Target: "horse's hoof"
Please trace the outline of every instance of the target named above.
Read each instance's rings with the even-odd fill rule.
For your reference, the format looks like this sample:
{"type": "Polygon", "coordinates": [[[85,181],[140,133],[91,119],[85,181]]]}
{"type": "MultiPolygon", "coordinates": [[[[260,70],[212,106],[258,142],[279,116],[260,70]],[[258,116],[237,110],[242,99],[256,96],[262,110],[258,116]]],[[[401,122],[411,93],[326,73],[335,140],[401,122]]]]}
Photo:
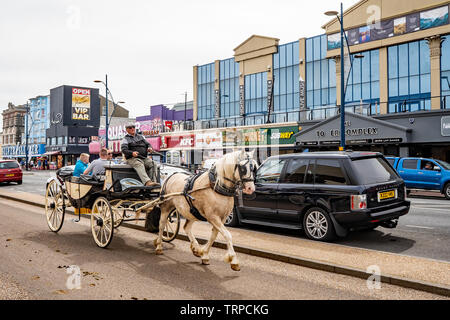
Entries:
{"type": "Polygon", "coordinates": [[[210,263],[209,259],[202,259],[202,265],[210,265],[210,263]]]}
{"type": "Polygon", "coordinates": [[[237,264],[231,264],[231,269],[234,271],[240,271],[240,266],[237,264]]]}
{"type": "Polygon", "coordinates": [[[163,250],[157,250],[155,251],[156,255],[163,255],[163,250]]]}
{"type": "Polygon", "coordinates": [[[193,250],[193,255],[196,257],[201,258],[201,254],[198,253],[200,252],[194,251],[193,250]]]}
{"type": "Polygon", "coordinates": [[[157,240],[156,238],[153,242],[154,246],[157,247],[157,240]]]}

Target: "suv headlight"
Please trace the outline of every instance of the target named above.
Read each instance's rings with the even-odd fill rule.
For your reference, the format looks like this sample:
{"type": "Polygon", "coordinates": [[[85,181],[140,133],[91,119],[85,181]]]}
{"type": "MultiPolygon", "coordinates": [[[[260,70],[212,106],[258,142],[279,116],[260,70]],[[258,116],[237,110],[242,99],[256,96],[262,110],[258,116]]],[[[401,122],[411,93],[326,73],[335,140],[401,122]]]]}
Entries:
{"type": "Polygon", "coordinates": [[[351,210],[354,211],[360,211],[366,209],[367,209],[367,195],[351,195],[351,210]]]}

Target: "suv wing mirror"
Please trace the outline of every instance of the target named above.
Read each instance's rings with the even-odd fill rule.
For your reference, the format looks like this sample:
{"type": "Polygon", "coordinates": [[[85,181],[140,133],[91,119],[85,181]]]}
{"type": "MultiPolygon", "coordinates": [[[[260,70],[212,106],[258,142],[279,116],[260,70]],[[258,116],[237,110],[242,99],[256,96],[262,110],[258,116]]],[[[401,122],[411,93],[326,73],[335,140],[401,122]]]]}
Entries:
{"type": "Polygon", "coordinates": [[[434,166],[434,169],[432,170],[436,171],[441,172],[441,168],[438,166],[434,166]]]}

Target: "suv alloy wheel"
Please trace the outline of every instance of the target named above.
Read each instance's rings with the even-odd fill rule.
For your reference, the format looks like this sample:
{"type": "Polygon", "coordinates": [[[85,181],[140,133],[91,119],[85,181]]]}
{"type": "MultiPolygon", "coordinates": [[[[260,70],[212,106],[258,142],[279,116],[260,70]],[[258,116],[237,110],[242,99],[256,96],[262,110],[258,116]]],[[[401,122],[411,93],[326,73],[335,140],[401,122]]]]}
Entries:
{"type": "Polygon", "coordinates": [[[224,225],[228,227],[235,227],[239,225],[239,220],[236,207],[233,208],[233,209],[226,219],[224,225]]]}
{"type": "Polygon", "coordinates": [[[313,240],[320,241],[329,241],[335,239],[335,234],[334,227],[328,213],[324,210],[317,207],[315,207],[308,210],[304,216],[303,221],[303,228],[308,238],[313,240]]]}

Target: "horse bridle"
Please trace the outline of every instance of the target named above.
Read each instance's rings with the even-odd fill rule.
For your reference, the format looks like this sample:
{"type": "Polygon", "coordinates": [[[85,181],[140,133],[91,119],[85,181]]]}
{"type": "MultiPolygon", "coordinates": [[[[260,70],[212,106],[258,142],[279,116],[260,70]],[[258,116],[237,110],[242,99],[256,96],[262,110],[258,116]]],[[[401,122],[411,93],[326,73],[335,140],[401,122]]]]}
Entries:
{"type": "Polygon", "coordinates": [[[225,180],[231,183],[235,186],[242,186],[247,182],[254,182],[255,180],[257,168],[254,164],[252,160],[248,154],[247,158],[241,161],[235,165],[235,168],[233,172],[234,174],[237,170],[238,171],[240,180],[236,181],[230,179],[226,177],[223,177],[225,180]],[[249,163],[250,170],[253,174],[253,178],[246,178],[246,176],[250,173],[246,172],[248,171],[247,166],[249,163]],[[245,161],[244,165],[242,162],[245,161]]]}

